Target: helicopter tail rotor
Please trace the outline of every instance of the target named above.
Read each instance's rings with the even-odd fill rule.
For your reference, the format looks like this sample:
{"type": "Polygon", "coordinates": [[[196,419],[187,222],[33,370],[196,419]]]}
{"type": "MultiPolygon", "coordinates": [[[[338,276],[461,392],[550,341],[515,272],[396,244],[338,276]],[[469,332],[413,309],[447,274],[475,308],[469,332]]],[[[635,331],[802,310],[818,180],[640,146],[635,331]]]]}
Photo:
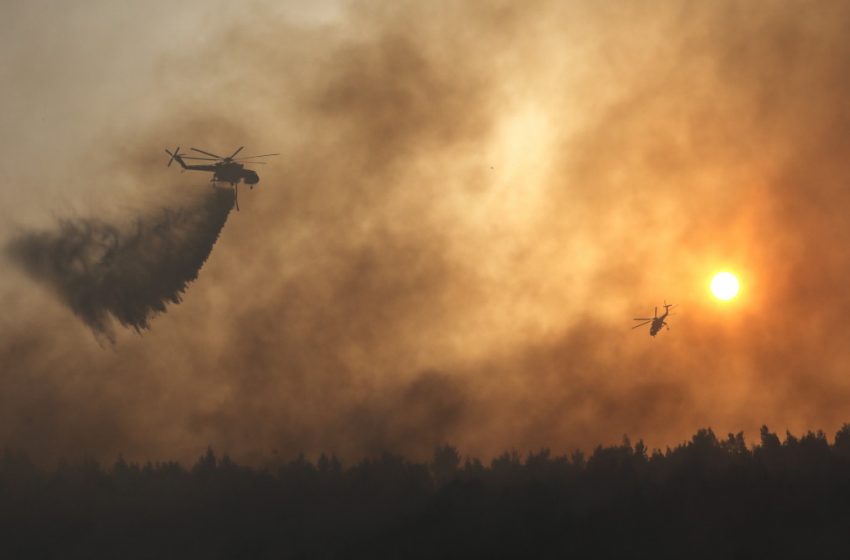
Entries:
{"type": "Polygon", "coordinates": [[[170,156],[171,156],[168,162],[167,167],[171,167],[170,166],[176,157],[179,157],[179,152],[180,146],[178,146],[174,151],[173,153],[166,149],[165,152],[170,156]]]}

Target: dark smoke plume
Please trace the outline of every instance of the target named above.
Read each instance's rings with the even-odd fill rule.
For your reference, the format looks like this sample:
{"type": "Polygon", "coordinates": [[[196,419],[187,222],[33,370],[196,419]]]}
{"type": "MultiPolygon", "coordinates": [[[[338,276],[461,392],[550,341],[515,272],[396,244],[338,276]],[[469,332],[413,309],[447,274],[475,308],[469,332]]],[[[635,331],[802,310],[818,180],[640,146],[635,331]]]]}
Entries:
{"type": "Polygon", "coordinates": [[[234,203],[234,193],[227,189],[215,189],[192,204],[178,209],[167,208],[139,218],[133,224],[120,226],[96,219],[64,219],[52,231],[22,232],[7,245],[7,252],[32,278],[52,288],[64,303],[96,333],[114,341],[110,315],[122,325],[139,331],[149,328],[152,316],[165,311],[167,302],[178,304],[189,283],[195,279],[211,251],[234,203]]]}

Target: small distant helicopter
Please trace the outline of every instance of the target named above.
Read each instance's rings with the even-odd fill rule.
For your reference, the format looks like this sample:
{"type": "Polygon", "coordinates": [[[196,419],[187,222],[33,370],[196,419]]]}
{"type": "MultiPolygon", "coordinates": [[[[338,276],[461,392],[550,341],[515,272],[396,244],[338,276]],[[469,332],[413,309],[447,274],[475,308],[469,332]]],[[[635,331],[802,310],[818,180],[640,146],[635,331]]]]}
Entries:
{"type": "Polygon", "coordinates": [[[214,173],[211,181],[215,187],[218,182],[227,182],[233,187],[236,206],[238,211],[238,183],[241,181],[253,188],[259,181],[259,176],[255,171],[244,168],[244,163],[255,164],[266,164],[261,161],[248,161],[259,158],[280,155],[276,153],[235,158],[244,147],[240,147],[230,156],[224,157],[192,147],[191,150],[211,157],[196,157],[179,153],[179,146],[172,152],[167,149],[165,151],[170,157],[167,167],[176,160],[184,170],[208,171],[214,173]],[[215,161],[215,164],[187,165],[184,160],[196,160],[215,161]]]}
{"type": "Polygon", "coordinates": [[[666,326],[669,331],[669,326],[666,324],[666,318],[670,315],[669,310],[676,306],[672,304],[668,304],[664,303],[664,313],[660,316],[658,316],[658,309],[656,305],[655,310],[655,314],[653,318],[634,318],[635,321],[643,321],[631,328],[633,329],[638,328],[650,323],[651,323],[649,334],[654,338],[662,328],[666,326]]]}

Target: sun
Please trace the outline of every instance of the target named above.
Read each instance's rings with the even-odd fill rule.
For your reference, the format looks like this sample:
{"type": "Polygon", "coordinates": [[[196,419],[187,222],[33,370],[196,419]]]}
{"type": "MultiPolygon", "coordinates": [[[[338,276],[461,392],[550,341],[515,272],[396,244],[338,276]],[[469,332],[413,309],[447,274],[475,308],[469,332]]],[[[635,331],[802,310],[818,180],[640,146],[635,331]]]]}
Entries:
{"type": "Polygon", "coordinates": [[[735,297],[739,291],[739,283],[737,278],[732,273],[723,271],[715,274],[711,281],[710,287],[711,291],[715,297],[721,300],[729,300],[735,297]]]}

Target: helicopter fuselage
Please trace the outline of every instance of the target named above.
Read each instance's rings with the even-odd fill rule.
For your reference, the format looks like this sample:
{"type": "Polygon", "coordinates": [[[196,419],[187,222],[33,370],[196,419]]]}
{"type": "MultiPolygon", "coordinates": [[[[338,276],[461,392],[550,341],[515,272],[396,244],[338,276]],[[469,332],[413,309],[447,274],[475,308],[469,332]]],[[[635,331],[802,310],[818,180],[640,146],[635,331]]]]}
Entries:
{"type": "Polygon", "coordinates": [[[650,336],[654,337],[666,324],[665,320],[669,313],[669,307],[665,305],[665,312],[661,316],[657,316],[654,318],[650,327],[650,336]]]}
{"type": "Polygon", "coordinates": [[[252,187],[259,182],[259,175],[254,171],[249,169],[245,169],[243,164],[235,162],[228,162],[218,163],[211,165],[187,165],[180,156],[173,157],[181,166],[185,170],[207,171],[213,173],[212,182],[221,182],[237,185],[240,181],[252,187]]]}

